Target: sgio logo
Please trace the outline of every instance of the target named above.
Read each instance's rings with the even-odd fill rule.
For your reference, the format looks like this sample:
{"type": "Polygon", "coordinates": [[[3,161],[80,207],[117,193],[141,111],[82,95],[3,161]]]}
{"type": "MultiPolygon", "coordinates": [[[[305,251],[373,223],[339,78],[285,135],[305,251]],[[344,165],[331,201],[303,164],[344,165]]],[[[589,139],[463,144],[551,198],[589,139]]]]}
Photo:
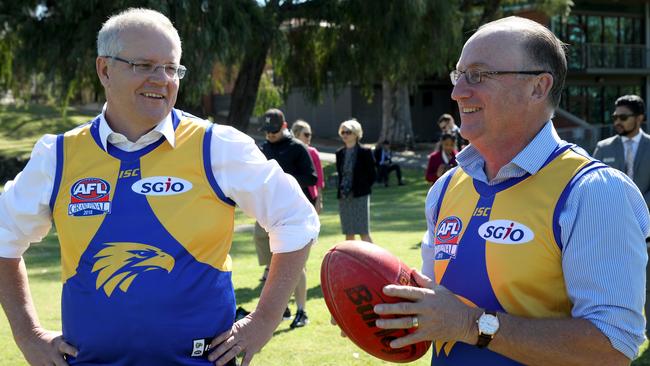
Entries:
{"type": "Polygon", "coordinates": [[[521,244],[529,242],[534,239],[534,233],[531,229],[524,225],[515,221],[509,220],[494,220],[485,223],[480,226],[478,230],[480,236],[488,241],[503,244],[521,244]]]}
{"type": "Polygon", "coordinates": [[[142,179],[134,183],[131,188],[136,193],[145,195],[158,196],[174,195],[186,192],[192,189],[192,185],[190,182],[180,178],[174,177],[155,176],[142,179]]]}

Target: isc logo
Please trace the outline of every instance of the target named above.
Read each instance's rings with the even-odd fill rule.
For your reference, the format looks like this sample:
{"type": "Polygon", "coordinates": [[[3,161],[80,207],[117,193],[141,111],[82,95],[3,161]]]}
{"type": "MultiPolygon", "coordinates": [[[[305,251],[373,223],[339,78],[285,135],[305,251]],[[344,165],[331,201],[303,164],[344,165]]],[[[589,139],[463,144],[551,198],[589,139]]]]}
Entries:
{"type": "Polygon", "coordinates": [[[509,220],[494,220],[485,223],[480,226],[478,230],[480,236],[488,241],[503,244],[521,244],[529,242],[534,239],[534,233],[531,229],[524,225],[515,221],[509,220]]]}
{"type": "Polygon", "coordinates": [[[183,193],[191,190],[193,186],[190,182],[180,178],[174,177],[155,176],[142,179],[134,183],[131,188],[136,193],[145,195],[160,196],[173,195],[183,193]]]}
{"type": "Polygon", "coordinates": [[[436,238],[441,242],[448,242],[452,240],[457,237],[460,233],[462,228],[462,221],[458,217],[453,216],[444,218],[439,224],[436,233],[436,238]]]}

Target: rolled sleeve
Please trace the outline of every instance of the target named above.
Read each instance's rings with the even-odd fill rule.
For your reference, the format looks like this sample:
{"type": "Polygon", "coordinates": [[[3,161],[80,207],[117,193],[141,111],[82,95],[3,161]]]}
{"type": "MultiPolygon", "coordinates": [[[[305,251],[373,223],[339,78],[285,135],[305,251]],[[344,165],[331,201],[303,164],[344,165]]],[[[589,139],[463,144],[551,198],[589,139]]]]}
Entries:
{"type": "Polygon", "coordinates": [[[611,168],[602,168],[579,177],[559,218],[563,245],[563,268],[568,295],[573,304],[572,316],[589,320],[609,339],[613,347],[632,360],[637,355],[639,348],[645,339],[645,320],[643,313],[645,298],[647,251],[645,240],[649,229],[648,210],[638,189],[627,176],[611,168]]]}
{"type": "Polygon", "coordinates": [[[314,209],[303,193],[295,178],[284,173],[275,160],[268,161],[250,137],[230,127],[214,125],[211,146],[212,169],[216,180],[225,195],[232,199],[248,216],[254,217],[269,234],[271,252],[278,253],[298,251],[317,238],[320,228],[319,219],[314,209]]]}
{"type": "Polygon", "coordinates": [[[13,180],[6,183],[4,193],[0,195],[0,257],[9,258],[20,258],[29,247],[30,243],[40,242],[47,233],[51,227],[51,212],[49,206],[56,166],[56,135],[46,135],[35,144],[30,160],[24,169],[13,180]]]}

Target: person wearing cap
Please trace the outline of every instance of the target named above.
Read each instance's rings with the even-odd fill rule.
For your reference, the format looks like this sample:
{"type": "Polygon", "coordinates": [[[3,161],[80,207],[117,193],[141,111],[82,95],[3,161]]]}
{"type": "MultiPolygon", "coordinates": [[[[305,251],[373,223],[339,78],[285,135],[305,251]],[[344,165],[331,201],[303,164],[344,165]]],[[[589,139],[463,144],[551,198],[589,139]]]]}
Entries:
{"type": "MultiPolygon", "coordinates": [[[[302,190],[304,200],[314,203],[309,192],[309,187],[317,183],[318,177],[311,158],[305,144],[292,136],[282,111],[278,109],[270,109],[265,112],[260,130],[264,132],[266,139],[259,147],[268,160],[275,160],[285,173],[295,178],[302,190]]],[[[266,266],[261,280],[265,281],[270,268],[272,254],[270,250],[268,229],[256,222],[254,233],[254,238],[259,265],[266,266]]],[[[291,318],[291,313],[287,306],[283,316],[286,320],[291,318]]],[[[240,309],[241,315],[246,312],[240,309]]]]}
{"type": "Polygon", "coordinates": [[[106,103],[100,115],[87,123],[58,136],[46,135],[35,144],[30,160],[22,172],[5,185],[5,192],[0,198],[0,302],[10,324],[14,339],[29,365],[217,365],[234,365],[236,356],[243,353],[242,366],[248,366],[253,358],[270,339],[282,319],[282,312],[294,288],[319,229],[318,215],[304,197],[297,183],[260,152],[253,139],[231,127],[214,124],[174,108],[180,84],[187,70],[181,63],[181,39],[169,18],[151,9],[129,9],[110,17],[98,33],[96,71],[106,93],[106,103]],[[256,218],[271,233],[272,267],[256,309],[245,318],[235,322],[236,299],[232,278],[233,265],[230,253],[234,228],[235,205],[248,215],[256,218]],[[47,235],[54,221],[60,246],[62,290],[61,303],[62,333],[43,329],[31,297],[23,252],[47,235]]]}

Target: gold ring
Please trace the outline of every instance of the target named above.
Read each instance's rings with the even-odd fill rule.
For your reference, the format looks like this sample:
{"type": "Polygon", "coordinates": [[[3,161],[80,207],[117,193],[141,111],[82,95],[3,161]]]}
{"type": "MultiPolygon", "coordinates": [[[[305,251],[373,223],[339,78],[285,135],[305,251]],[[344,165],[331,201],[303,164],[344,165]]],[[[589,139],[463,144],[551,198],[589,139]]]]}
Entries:
{"type": "Polygon", "coordinates": [[[419,327],[419,323],[418,318],[417,316],[413,316],[411,319],[412,324],[412,328],[416,328],[419,327]]]}

